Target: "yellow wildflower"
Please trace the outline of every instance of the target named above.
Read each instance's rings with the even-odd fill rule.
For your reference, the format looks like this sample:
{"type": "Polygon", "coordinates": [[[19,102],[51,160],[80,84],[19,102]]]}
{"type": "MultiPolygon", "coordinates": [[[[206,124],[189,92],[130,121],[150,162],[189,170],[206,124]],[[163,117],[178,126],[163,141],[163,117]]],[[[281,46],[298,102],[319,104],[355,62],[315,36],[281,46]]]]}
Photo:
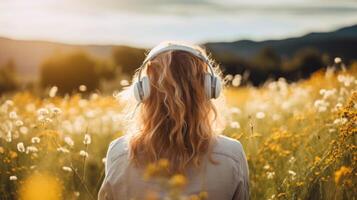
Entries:
{"type": "Polygon", "coordinates": [[[20,199],[33,200],[47,199],[56,200],[60,200],[61,198],[61,185],[58,180],[54,177],[50,175],[46,174],[41,174],[37,173],[33,175],[32,175],[26,179],[20,190],[20,199]]]}
{"type": "Polygon", "coordinates": [[[340,183],[341,179],[346,176],[352,173],[352,169],[348,167],[342,166],[341,168],[336,171],[335,172],[335,182],[336,184],[340,183]]]}
{"type": "Polygon", "coordinates": [[[186,177],[181,174],[177,174],[173,176],[172,176],[169,181],[169,182],[172,187],[179,188],[183,187],[187,184],[187,180],[186,177]]]}

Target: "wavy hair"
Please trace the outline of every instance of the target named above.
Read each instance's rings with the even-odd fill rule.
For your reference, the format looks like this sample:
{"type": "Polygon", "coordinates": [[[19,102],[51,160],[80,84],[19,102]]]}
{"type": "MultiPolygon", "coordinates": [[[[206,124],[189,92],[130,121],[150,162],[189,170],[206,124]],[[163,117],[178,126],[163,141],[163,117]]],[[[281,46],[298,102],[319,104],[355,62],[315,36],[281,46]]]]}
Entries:
{"type": "MultiPolygon", "coordinates": [[[[178,172],[183,173],[189,165],[199,166],[204,156],[210,154],[211,148],[217,135],[213,129],[213,125],[217,119],[217,111],[213,102],[206,97],[204,89],[204,77],[208,70],[207,64],[198,58],[187,52],[175,50],[164,52],[157,56],[146,65],[146,75],[149,77],[151,90],[149,98],[142,102],[138,116],[138,129],[137,133],[132,135],[129,142],[130,160],[139,165],[145,165],[152,162],[156,162],[161,159],[167,159],[170,164],[170,172],[174,173],[178,172]]],[[[218,67],[214,67],[216,74],[220,74],[218,67]]],[[[195,47],[205,55],[207,55],[201,48],[195,47]]],[[[136,73],[133,80],[137,79],[136,73]]]]}

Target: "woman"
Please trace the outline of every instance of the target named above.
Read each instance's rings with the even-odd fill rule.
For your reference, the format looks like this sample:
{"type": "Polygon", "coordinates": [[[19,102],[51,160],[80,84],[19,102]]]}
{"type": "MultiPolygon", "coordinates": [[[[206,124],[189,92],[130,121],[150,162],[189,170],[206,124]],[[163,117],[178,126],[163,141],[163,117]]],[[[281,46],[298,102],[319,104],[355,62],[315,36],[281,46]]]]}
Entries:
{"type": "Polygon", "coordinates": [[[146,165],[164,159],[168,162],[167,174],[184,174],[187,179],[187,183],[180,194],[187,197],[204,191],[207,199],[218,200],[249,199],[248,170],[246,158],[241,144],[236,140],[217,134],[219,114],[214,104],[221,92],[220,78],[216,75],[218,70],[213,67],[211,61],[203,50],[198,47],[184,44],[171,42],[172,43],[163,43],[151,50],[134,78],[135,82],[130,88],[123,91],[119,96],[122,102],[128,103],[132,102],[127,94],[131,92],[141,106],[134,124],[129,125],[131,134],[116,139],[109,145],[105,166],[105,178],[99,193],[99,199],[145,199],[148,194],[154,194],[161,199],[167,194],[155,180],[144,179],[146,165]],[[146,76],[141,75],[146,70],[146,76]]]}

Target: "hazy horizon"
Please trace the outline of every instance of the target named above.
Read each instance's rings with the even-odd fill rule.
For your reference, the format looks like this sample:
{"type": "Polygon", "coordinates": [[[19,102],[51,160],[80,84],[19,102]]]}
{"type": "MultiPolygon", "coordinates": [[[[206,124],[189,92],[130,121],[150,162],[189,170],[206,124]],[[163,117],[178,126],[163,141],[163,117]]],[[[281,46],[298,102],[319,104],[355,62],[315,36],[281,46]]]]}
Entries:
{"type": "Polygon", "coordinates": [[[136,0],[132,1],[96,0],[65,0],[60,2],[53,0],[41,0],[33,1],[19,0],[15,1],[3,0],[0,5],[0,36],[14,39],[31,40],[40,40],[73,44],[119,44],[144,47],[150,47],[163,40],[183,40],[196,43],[219,41],[234,41],[244,39],[259,40],[284,38],[302,35],[311,32],[318,32],[331,31],[345,26],[349,26],[357,23],[357,1],[317,0],[267,0],[262,2],[258,0],[225,0],[217,2],[209,0],[136,0]]]}

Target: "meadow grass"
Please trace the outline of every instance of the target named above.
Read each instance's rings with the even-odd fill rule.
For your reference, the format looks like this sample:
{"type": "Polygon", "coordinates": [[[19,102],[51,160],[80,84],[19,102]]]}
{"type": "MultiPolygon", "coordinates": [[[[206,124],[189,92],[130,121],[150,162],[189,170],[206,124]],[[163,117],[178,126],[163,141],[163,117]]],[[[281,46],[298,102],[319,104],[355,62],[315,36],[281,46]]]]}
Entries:
{"type": "MultiPolygon", "coordinates": [[[[322,71],[315,73],[310,79],[288,84],[283,78],[258,88],[254,87],[227,88],[225,92],[230,111],[228,124],[223,134],[241,141],[247,155],[250,171],[251,199],[355,199],[357,194],[356,183],[357,150],[356,143],[357,100],[356,85],[357,66],[353,65],[347,72],[322,71]]],[[[94,93],[87,97],[78,94],[64,97],[57,97],[52,90],[49,98],[39,98],[28,92],[21,92],[3,96],[0,102],[0,199],[95,199],[104,174],[104,163],[106,150],[111,140],[123,134],[124,121],[122,120],[121,108],[116,99],[110,96],[99,95],[94,93]]],[[[168,183],[175,187],[182,187],[186,180],[179,175],[170,178],[168,183]]],[[[188,197],[194,199],[204,199],[208,194],[188,197]]],[[[150,169],[155,171],[155,164],[150,169]]]]}

